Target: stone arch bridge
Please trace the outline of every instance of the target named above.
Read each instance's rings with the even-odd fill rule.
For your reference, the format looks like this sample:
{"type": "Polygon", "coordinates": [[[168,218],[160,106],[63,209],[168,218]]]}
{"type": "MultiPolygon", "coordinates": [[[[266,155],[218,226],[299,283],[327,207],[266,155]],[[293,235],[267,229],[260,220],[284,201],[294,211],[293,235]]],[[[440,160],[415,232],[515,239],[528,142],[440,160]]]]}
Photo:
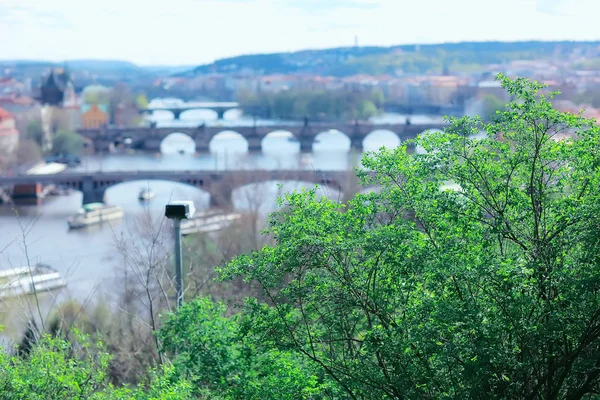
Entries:
{"type": "Polygon", "coordinates": [[[26,175],[10,177],[0,177],[0,187],[9,188],[18,185],[31,185],[35,184],[50,185],[77,190],[83,192],[83,203],[100,202],[104,200],[106,190],[112,186],[126,182],[138,181],[159,180],[171,181],[186,184],[204,190],[210,194],[210,207],[230,208],[231,204],[233,191],[241,187],[251,184],[272,181],[293,181],[308,182],[324,186],[343,192],[348,188],[352,188],[355,176],[354,171],[320,171],[248,170],[226,171],[153,171],[135,171],[83,173],[62,173],[50,175],[26,175]]]}
{"type": "Polygon", "coordinates": [[[324,132],[335,130],[342,132],[349,137],[352,149],[362,151],[364,138],[371,133],[378,130],[387,130],[394,133],[403,141],[414,138],[421,133],[430,130],[443,130],[449,125],[445,124],[360,124],[328,123],[310,124],[306,123],[302,125],[245,126],[230,127],[216,126],[180,127],[127,127],[123,128],[115,127],[105,127],[98,129],[79,129],[78,133],[91,142],[95,150],[105,152],[115,145],[124,142],[129,138],[132,148],[155,152],[159,152],[162,140],[171,134],[176,132],[186,134],[194,140],[197,152],[208,152],[211,139],[223,131],[233,131],[238,133],[248,141],[248,150],[252,152],[262,151],[262,140],[270,133],[277,131],[289,131],[299,142],[301,152],[310,152],[316,136],[324,132]]]}

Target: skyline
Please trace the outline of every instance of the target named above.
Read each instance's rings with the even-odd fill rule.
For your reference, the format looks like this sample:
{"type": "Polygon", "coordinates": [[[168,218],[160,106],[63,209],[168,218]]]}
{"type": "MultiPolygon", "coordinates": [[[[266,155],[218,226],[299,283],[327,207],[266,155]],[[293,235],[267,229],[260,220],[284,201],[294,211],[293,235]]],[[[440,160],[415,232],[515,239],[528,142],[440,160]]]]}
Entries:
{"type": "Polygon", "coordinates": [[[360,46],[385,46],[469,41],[578,40],[599,40],[600,34],[592,35],[590,30],[600,6],[595,0],[506,0],[494,7],[479,0],[457,0],[450,5],[444,0],[433,0],[400,6],[398,0],[201,0],[171,0],[168,7],[139,0],[128,0],[126,8],[117,0],[102,1],[103,9],[95,9],[73,0],[0,0],[0,37],[11,38],[3,42],[0,60],[38,60],[59,62],[77,59],[129,61],[139,65],[197,65],[209,63],[217,59],[247,54],[274,53],[313,49],[353,46],[356,35],[360,46]]]}

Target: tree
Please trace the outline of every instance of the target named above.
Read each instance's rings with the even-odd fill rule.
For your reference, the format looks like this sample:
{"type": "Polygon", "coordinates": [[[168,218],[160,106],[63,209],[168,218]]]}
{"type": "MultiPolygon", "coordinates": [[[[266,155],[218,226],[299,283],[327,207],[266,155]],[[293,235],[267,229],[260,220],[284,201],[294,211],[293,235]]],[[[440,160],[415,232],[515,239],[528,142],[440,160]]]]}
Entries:
{"type": "Polygon", "coordinates": [[[368,100],[365,100],[360,103],[359,104],[357,110],[357,118],[361,120],[367,120],[372,117],[378,114],[378,110],[374,103],[368,100]]]}
{"type": "Polygon", "coordinates": [[[56,133],[56,135],[53,140],[53,144],[52,148],[55,153],[61,154],[80,155],[84,147],[83,138],[79,135],[73,132],[62,130],[56,133]]]}
{"type": "Polygon", "coordinates": [[[37,143],[41,147],[43,143],[44,132],[41,120],[37,119],[36,120],[32,120],[28,123],[27,128],[25,135],[25,139],[31,140],[37,143]]]}
{"type": "Polygon", "coordinates": [[[84,335],[79,335],[79,340],[75,343],[45,335],[39,344],[35,345],[26,357],[12,356],[4,351],[0,351],[0,391],[3,399],[12,400],[47,399],[51,400],[74,399],[134,399],[138,400],[163,399],[190,399],[190,385],[185,381],[172,379],[173,369],[168,367],[153,371],[150,379],[145,386],[116,388],[108,382],[107,373],[110,356],[104,349],[101,343],[91,343],[84,335]]]}
{"type": "Polygon", "coordinates": [[[89,398],[98,390],[108,386],[103,370],[107,368],[109,355],[100,351],[96,360],[92,348],[83,348],[84,357],[75,357],[70,343],[60,339],[55,339],[45,336],[41,343],[33,348],[27,358],[11,357],[4,351],[0,351],[0,391],[4,399],[34,399],[43,398],[48,399],[89,398]]]}
{"type": "Polygon", "coordinates": [[[405,398],[568,399],[590,398],[600,390],[600,252],[600,131],[593,121],[552,109],[551,95],[541,95],[542,85],[523,79],[512,80],[500,75],[503,87],[517,100],[488,125],[479,118],[452,118],[446,133],[431,133],[414,140],[427,154],[407,154],[405,146],[366,157],[360,176],[366,185],[381,185],[381,192],[358,196],[345,205],[316,197],[313,191],[288,194],[281,202],[287,210],[272,214],[268,231],[278,244],[239,258],[221,269],[222,279],[241,277],[261,284],[266,302],[250,301],[246,304],[249,332],[256,340],[299,354],[319,366],[350,399],[405,398]],[[484,129],[490,138],[469,138],[484,129]],[[452,182],[457,189],[444,189],[452,182]],[[565,132],[577,135],[560,138],[565,132]]]}
{"type": "Polygon", "coordinates": [[[149,105],[149,102],[145,94],[139,94],[136,98],[136,104],[139,109],[147,109],[149,105]]]}
{"type": "Polygon", "coordinates": [[[225,399],[294,399],[324,398],[314,395],[329,394],[328,398],[334,398],[331,383],[315,366],[311,361],[302,359],[299,355],[293,352],[276,350],[265,343],[243,338],[247,326],[243,316],[225,317],[226,307],[220,303],[214,303],[208,298],[197,298],[181,308],[166,321],[159,334],[164,350],[173,357],[173,361],[175,376],[191,382],[197,395],[209,393],[225,399]]]}
{"type": "Polygon", "coordinates": [[[25,165],[35,163],[42,159],[42,154],[41,149],[37,142],[28,139],[20,141],[16,154],[16,159],[17,165],[25,165]]]}

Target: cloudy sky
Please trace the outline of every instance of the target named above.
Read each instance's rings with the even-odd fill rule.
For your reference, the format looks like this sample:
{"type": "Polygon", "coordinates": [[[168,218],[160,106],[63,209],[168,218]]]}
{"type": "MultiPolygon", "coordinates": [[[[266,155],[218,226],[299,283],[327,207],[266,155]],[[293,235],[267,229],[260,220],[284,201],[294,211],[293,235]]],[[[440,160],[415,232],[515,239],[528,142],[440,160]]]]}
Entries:
{"type": "Polygon", "coordinates": [[[596,20],[600,14],[600,0],[276,0],[0,0],[0,59],[40,59],[60,61],[67,59],[122,59],[145,65],[199,64],[234,55],[354,45],[354,37],[358,36],[360,45],[390,45],[408,43],[432,43],[453,41],[514,40],[540,39],[547,40],[598,40],[600,35],[596,20]]]}

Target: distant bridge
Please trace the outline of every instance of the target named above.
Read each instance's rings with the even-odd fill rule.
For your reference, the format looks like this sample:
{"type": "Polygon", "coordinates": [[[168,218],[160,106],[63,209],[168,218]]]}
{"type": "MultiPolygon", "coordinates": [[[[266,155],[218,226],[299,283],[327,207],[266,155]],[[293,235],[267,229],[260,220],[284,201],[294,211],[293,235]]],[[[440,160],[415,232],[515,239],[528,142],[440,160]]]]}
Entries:
{"type": "Polygon", "coordinates": [[[421,115],[460,116],[464,115],[464,107],[456,105],[446,105],[424,104],[415,104],[385,103],[382,107],[383,111],[390,113],[395,113],[411,115],[419,114],[421,115]]]}
{"type": "Polygon", "coordinates": [[[182,113],[191,110],[211,110],[216,112],[219,119],[223,119],[225,113],[230,110],[239,108],[239,103],[235,102],[189,102],[181,104],[180,106],[153,106],[139,111],[143,114],[152,114],[156,111],[168,111],[172,113],[175,120],[179,120],[182,113]]]}
{"type": "MultiPolygon", "coordinates": [[[[219,120],[223,119],[226,112],[230,110],[241,108],[247,112],[258,115],[270,115],[269,108],[260,106],[244,107],[237,102],[187,102],[180,105],[166,106],[153,106],[139,111],[143,114],[152,114],[156,111],[168,111],[172,113],[175,120],[180,120],[181,114],[186,111],[193,110],[211,110],[216,112],[219,120]]],[[[416,114],[433,115],[438,115],[442,116],[446,115],[459,116],[464,114],[464,107],[456,105],[440,105],[423,103],[423,104],[386,103],[382,105],[381,109],[386,112],[412,115],[416,114]]]]}
{"type": "Polygon", "coordinates": [[[248,170],[226,171],[150,171],[124,171],[85,173],[61,173],[49,175],[22,175],[10,177],[0,177],[0,188],[4,187],[9,188],[16,185],[30,185],[35,184],[50,185],[77,190],[83,192],[83,203],[100,202],[104,200],[106,190],[110,187],[117,184],[134,181],[163,180],[177,182],[193,186],[206,191],[210,194],[210,203],[212,207],[230,208],[233,190],[249,184],[271,181],[296,181],[324,185],[341,192],[350,186],[354,175],[354,171],[320,171],[248,170]]]}
{"type": "Polygon", "coordinates": [[[112,147],[130,140],[132,148],[146,151],[159,152],[162,140],[172,133],[176,132],[186,134],[194,140],[197,152],[208,152],[211,139],[223,131],[233,131],[238,133],[247,140],[249,152],[260,152],[262,148],[262,141],[270,133],[276,131],[288,131],[299,141],[301,152],[311,152],[316,135],[336,129],[349,137],[352,149],[362,151],[364,137],[377,130],[387,130],[396,134],[401,141],[414,138],[421,133],[430,130],[443,130],[449,125],[445,124],[404,124],[320,123],[312,124],[306,123],[302,125],[248,126],[229,127],[209,126],[202,125],[197,127],[132,127],[128,128],[106,127],[98,129],[81,129],[77,132],[92,143],[95,150],[105,152],[109,151],[112,147]]]}

